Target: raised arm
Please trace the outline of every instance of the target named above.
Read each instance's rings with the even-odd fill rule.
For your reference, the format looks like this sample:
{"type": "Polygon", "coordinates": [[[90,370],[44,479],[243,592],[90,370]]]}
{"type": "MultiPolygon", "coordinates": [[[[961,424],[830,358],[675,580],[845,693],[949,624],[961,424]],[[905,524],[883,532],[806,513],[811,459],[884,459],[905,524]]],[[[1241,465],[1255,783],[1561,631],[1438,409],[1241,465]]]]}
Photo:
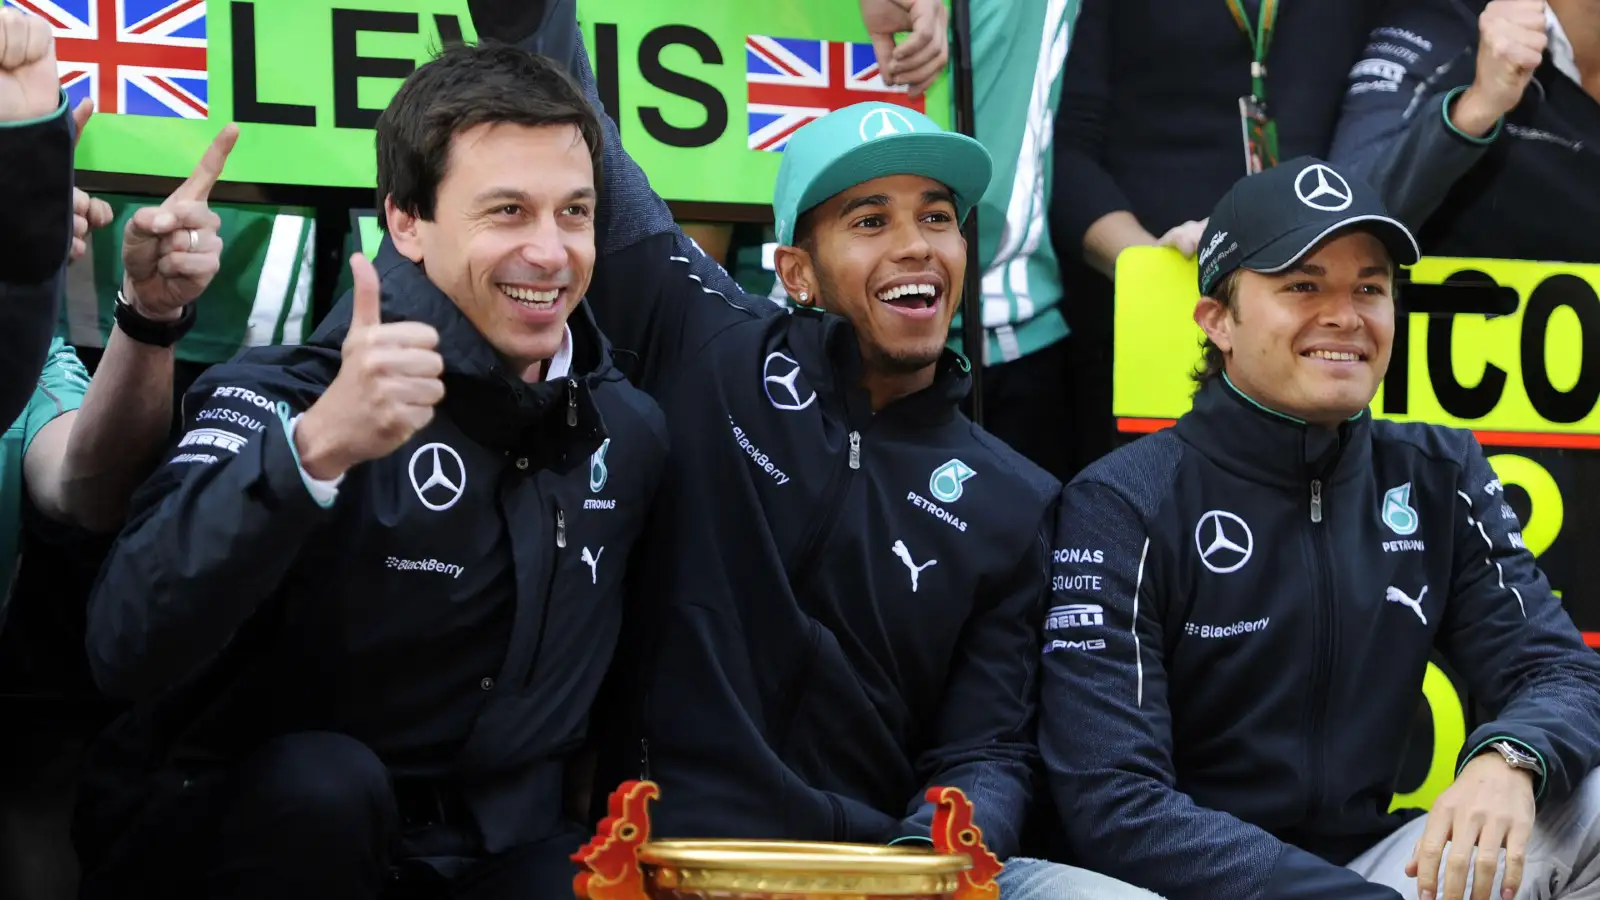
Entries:
{"type": "Polygon", "coordinates": [[[1364,58],[1353,67],[1346,99],[1330,155],[1332,162],[1348,166],[1379,190],[1391,212],[1414,229],[1420,229],[1446,198],[1454,184],[1481,159],[1500,134],[1503,115],[1516,106],[1542,54],[1544,38],[1543,0],[1495,0],[1475,22],[1466,5],[1458,0],[1409,0],[1393,3],[1382,23],[1371,34],[1364,58]]]}
{"type": "Polygon", "coordinates": [[[1057,562],[1053,571],[1060,586],[1096,585],[1098,590],[1057,589],[1045,623],[1040,732],[1042,754],[1072,851],[1107,874],[1176,900],[1240,897],[1280,900],[1399,900],[1400,894],[1282,841],[1228,813],[1202,807],[1176,787],[1160,599],[1151,586],[1160,582],[1159,549],[1152,547],[1143,518],[1122,496],[1105,485],[1077,481],[1064,489],[1055,548],[1099,548],[1103,562],[1057,562]]]}
{"type": "Polygon", "coordinates": [[[0,249],[0,425],[10,424],[24,410],[44,366],[55,323],[57,297],[61,291],[72,232],[73,138],[65,94],[60,90],[53,39],[47,22],[8,6],[0,9],[0,235],[5,236],[0,249]]]}

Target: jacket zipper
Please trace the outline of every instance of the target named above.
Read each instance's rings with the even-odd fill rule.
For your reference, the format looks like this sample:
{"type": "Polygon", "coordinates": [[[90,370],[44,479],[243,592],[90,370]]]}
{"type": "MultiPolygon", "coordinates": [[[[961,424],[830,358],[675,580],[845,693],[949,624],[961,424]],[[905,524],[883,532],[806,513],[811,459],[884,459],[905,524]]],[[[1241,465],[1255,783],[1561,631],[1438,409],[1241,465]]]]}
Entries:
{"type": "MultiPolygon", "coordinates": [[[[537,671],[537,665],[540,658],[557,576],[561,562],[559,553],[552,551],[549,563],[549,571],[539,627],[534,639],[532,656],[529,663],[524,685],[529,688],[533,686],[537,671]]],[[[555,508],[555,546],[557,550],[563,549],[567,546],[565,515],[563,510],[558,503],[555,508]]]]}
{"type": "Polygon", "coordinates": [[[577,426],[578,416],[577,389],[578,385],[576,380],[572,378],[567,378],[568,396],[568,405],[566,415],[566,423],[568,427],[573,427],[577,426]]]}
{"type": "Polygon", "coordinates": [[[1318,814],[1324,797],[1325,764],[1324,730],[1327,713],[1330,676],[1336,641],[1332,608],[1333,586],[1331,582],[1332,565],[1328,545],[1328,532],[1324,525],[1323,482],[1314,478],[1310,483],[1310,519],[1314,526],[1312,535],[1314,567],[1314,621],[1315,651],[1313,660],[1311,726],[1309,730],[1309,770],[1311,782],[1308,798],[1308,813],[1313,816],[1318,814]]]}
{"type": "Polygon", "coordinates": [[[861,465],[861,432],[853,429],[849,434],[849,451],[837,466],[823,495],[824,501],[818,515],[814,518],[798,553],[795,557],[796,564],[793,569],[792,587],[797,599],[802,585],[807,581],[816,561],[833,529],[853,478],[851,473],[859,470],[861,465]]]}
{"type": "MultiPolygon", "coordinates": [[[[861,464],[861,432],[853,429],[848,435],[849,449],[836,467],[826,490],[820,511],[813,520],[791,571],[791,590],[798,604],[812,576],[818,559],[834,529],[855,471],[859,471],[861,464]]],[[[787,732],[804,693],[797,684],[785,693],[780,708],[770,721],[775,746],[787,741],[787,732]]],[[[816,649],[812,648],[795,675],[802,680],[812,663],[816,649]]]]}

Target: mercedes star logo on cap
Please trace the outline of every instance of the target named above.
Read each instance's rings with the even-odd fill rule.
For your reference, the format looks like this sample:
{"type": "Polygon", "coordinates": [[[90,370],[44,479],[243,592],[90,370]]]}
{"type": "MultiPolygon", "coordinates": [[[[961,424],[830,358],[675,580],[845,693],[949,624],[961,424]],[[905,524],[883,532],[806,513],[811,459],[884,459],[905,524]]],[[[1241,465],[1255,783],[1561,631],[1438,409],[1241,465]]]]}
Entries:
{"type": "Polygon", "coordinates": [[[869,111],[863,116],[859,128],[860,137],[864,141],[897,134],[914,133],[915,129],[910,120],[903,114],[888,107],[881,107],[869,111]]]}
{"type": "Polygon", "coordinates": [[[1314,209],[1327,212],[1339,212],[1349,207],[1353,199],[1353,193],[1349,185],[1341,175],[1328,166],[1319,163],[1308,166],[1300,172],[1295,181],[1295,191],[1301,202],[1314,209]]]}

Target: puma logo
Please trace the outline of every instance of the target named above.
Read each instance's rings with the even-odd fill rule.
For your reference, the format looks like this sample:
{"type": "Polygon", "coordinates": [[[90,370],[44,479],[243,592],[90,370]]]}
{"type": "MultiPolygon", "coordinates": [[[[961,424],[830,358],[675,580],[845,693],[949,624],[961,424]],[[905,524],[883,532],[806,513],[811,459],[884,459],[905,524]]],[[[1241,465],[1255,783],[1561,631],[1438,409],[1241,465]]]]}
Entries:
{"type": "Polygon", "coordinates": [[[583,547],[581,555],[581,560],[591,568],[592,584],[597,584],[597,568],[600,556],[604,549],[602,545],[598,552],[591,554],[589,547],[583,547]]]}
{"type": "Polygon", "coordinates": [[[892,550],[901,560],[910,572],[911,588],[913,593],[917,592],[920,573],[924,570],[937,564],[937,560],[931,560],[919,566],[913,560],[909,550],[902,540],[895,540],[892,550]]]}
{"type": "Polygon", "coordinates": [[[1385,599],[1389,602],[1399,603],[1411,609],[1423,624],[1427,625],[1427,620],[1421,608],[1421,602],[1428,588],[1425,584],[1418,596],[1414,599],[1396,587],[1388,586],[1385,599]]]}

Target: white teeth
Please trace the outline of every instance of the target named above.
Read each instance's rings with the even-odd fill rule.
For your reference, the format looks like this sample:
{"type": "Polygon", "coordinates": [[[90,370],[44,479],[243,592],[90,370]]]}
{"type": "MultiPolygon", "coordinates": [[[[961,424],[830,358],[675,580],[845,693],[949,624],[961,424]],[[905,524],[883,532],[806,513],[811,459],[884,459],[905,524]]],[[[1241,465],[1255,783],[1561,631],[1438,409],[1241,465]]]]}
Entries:
{"type": "Polygon", "coordinates": [[[538,291],[501,284],[500,289],[509,296],[523,304],[538,307],[545,307],[553,304],[559,296],[560,290],[538,291]]]}
{"type": "Polygon", "coordinates": [[[903,297],[915,295],[932,296],[936,295],[936,288],[933,284],[920,283],[894,287],[881,292],[877,296],[881,301],[891,301],[903,297]]]}
{"type": "Polygon", "coordinates": [[[1322,350],[1308,351],[1306,355],[1310,357],[1334,361],[1343,361],[1352,362],[1360,360],[1359,354],[1346,352],[1341,352],[1322,350]]]}

